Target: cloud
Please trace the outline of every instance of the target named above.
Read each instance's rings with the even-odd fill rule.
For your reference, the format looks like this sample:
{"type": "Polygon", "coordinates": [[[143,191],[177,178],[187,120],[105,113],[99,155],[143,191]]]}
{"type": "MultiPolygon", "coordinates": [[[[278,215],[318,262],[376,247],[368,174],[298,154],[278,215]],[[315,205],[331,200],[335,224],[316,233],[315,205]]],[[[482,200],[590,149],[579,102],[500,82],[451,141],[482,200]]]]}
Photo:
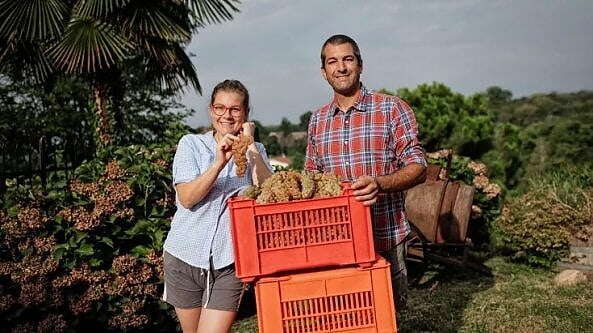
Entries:
{"type": "Polygon", "coordinates": [[[189,122],[193,126],[207,124],[206,108],[211,90],[216,83],[231,77],[244,81],[250,91],[253,110],[252,116],[265,124],[278,124],[283,116],[296,123],[302,113],[316,108],[330,100],[332,92],[319,74],[319,53],[322,42],[333,33],[349,34],[359,43],[365,63],[363,81],[368,87],[395,89],[406,86],[413,87],[423,82],[440,81],[465,94],[481,91],[492,85],[498,85],[511,90],[517,96],[539,92],[593,89],[593,21],[591,0],[552,1],[548,0],[523,0],[391,1],[349,1],[341,0],[307,1],[267,0],[263,1],[243,1],[241,11],[232,22],[206,27],[196,35],[188,50],[197,54],[194,59],[204,91],[204,96],[187,93],[182,101],[199,112],[189,122]]]}

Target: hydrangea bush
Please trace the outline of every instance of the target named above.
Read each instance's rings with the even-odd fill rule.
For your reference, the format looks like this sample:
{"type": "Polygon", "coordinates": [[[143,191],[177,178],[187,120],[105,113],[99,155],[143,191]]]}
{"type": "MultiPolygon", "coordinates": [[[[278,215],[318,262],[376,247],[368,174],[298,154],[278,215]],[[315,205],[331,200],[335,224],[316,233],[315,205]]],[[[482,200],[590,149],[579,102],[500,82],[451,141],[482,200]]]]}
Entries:
{"type": "Polygon", "coordinates": [[[0,212],[0,326],[19,332],[49,332],[95,330],[131,331],[142,329],[153,331],[174,331],[177,324],[168,306],[159,300],[162,290],[162,246],[174,209],[174,194],[171,183],[170,166],[175,149],[173,145],[148,146],[134,146],[114,148],[96,159],[82,165],[76,170],[74,178],[67,181],[63,176],[53,177],[49,191],[45,192],[34,186],[27,188],[11,184],[3,199],[3,206],[0,212]]]}

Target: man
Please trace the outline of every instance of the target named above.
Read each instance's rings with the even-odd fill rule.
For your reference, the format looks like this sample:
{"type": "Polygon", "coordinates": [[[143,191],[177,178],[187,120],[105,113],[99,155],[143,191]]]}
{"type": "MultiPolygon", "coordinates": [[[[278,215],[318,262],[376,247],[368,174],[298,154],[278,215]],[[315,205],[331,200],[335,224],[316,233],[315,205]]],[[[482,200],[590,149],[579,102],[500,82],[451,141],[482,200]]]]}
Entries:
{"type": "Polygon", "coordinates": [[[395,303],[398,311],[404,308],[407,297],[407,273],[405,263],[405,239],[410,229],[404,210],[404,190],[424,181],[425,177],[426,162],[419,142],[416,121],[413,111],[404,101],[396,97],[372,92],[360,83],[363,64],[358,46],[354,40],[344,35],[334,35],[323,44],[321,52],[321,73],[335,92],[333,100],[312,114],[309,125],[305,169],[333,172],[343,180],[353,182],[352,187],[357,200],[371,207],[376,250],[391,263],[391,269],[395,303]]]}

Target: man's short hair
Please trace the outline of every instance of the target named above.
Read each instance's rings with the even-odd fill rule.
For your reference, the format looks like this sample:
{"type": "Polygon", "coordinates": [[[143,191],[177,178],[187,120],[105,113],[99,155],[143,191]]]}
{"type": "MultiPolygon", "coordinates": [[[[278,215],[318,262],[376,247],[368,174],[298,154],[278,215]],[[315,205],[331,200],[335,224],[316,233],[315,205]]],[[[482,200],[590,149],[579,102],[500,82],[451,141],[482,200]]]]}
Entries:
{"type": "Polygon", "coordinates": [[[347,43],[351,45],[353,49],[354,53],[360,67],[363,63],[359,48],[357,44],[351,37],[342,34],[338,34],[332,36],[326,40],[322,47],[321,52],[321,68],[325,68],[325,55],[324,51],[326,46],[329,44],[335,45],[339,45],[347,43]]]}

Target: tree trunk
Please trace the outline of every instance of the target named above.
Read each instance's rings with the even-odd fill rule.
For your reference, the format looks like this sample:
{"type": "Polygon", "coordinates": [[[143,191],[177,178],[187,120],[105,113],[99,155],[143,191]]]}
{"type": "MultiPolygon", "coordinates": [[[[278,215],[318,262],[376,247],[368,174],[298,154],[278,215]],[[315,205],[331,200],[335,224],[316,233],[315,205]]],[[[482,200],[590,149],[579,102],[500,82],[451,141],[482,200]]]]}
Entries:
{"type": "Polygon", "coordinates": [[[102,148],[108,146],[111,142],[111,137],[110,133],[111,129],[111,123],[109,115],[107,110],[106,103],[107,100],[106,95],[106,87],[102,84],[96,84],[93,88],[96,111],[97,125],[96,129],[99,140],[99,144],[102,148]]]}
{"type": "Polygon", "coordinates": [[[127,138],[124,134],[125,124],[125,120],[123,107],[122,103],[124,98],[124,85],[122,82],[121,73],[117,72],[117,77],[110,85],[110,95],[111,99],[110,108],[110,113],[114,119],[112,133],[114,136],[114,140],[115,144],[127,144],[127,138]]]}

